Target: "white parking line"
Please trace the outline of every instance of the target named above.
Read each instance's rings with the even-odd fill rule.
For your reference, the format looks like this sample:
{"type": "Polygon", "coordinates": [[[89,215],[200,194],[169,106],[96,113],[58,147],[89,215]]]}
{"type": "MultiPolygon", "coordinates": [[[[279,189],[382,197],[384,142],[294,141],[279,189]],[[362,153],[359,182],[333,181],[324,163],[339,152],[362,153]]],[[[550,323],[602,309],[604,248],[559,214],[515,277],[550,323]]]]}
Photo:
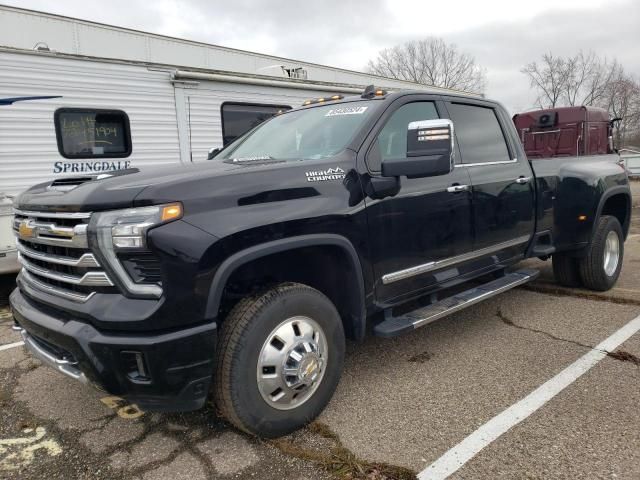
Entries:
{"type": "Polygon", "coordinates": [[[22,341],[21,341],[13,343],[0,346],[0,351],[6,350],[24,345],[24,342],[22,341]]]}
{"type": "Polygon", "coordinates": [[[593,349],[521,400],[499,414],[480,427],[417,475],[419,480],[440,480],[445,479],[454,473],[483,449],[510,429],[527,418],[589,370],[625,341],[640,330],[640,315],[625,325],[593,349]]]}

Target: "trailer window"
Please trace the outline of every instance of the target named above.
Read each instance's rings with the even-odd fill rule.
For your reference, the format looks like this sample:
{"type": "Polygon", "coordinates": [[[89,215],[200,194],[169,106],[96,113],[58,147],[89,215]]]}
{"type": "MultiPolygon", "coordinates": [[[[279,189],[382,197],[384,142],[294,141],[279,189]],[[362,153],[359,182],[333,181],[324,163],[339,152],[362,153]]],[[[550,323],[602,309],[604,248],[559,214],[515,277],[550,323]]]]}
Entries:
{"type": "Polygon", "coordinates": [[[282,111],[291,109],[291,106],[286,106],[234,103],[223,103],[221,109],[223,144],[225,146],[252,129],[264,121],[282,111]]]}
{"type": "Polygon", "coordinates": [[[288,112],[270,119],[236,141],[218,155],[215,159],[243,162],[270,160],[307,160],[322,159],[335,155],[345,149],[350,141],[368,120],[376,108],[376,103],[369,100],[314,106],[288,112]]]}
{"type": "Polygon", "coordinates": [[[129,120],[125,112],[116,110],[81,109],[71,108],[56,110],[54,117],[55,127],[59,152],[63,157],[72,159],[79,158],[119,158],[128,157],[132,151],[129,120]]]}

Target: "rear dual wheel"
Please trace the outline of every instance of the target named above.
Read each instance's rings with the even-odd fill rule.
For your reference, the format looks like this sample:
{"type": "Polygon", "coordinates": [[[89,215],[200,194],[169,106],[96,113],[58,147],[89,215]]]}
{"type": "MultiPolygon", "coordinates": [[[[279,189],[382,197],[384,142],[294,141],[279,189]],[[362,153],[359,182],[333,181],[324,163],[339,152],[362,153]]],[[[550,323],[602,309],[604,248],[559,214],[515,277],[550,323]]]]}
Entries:
{"type": "Polygon", "coordinates": [[[329,299],[317,290],[301,284],[287,283],[277,286],[259,295],[241,300],[232,310],[223,322],[218,354],[215,394],[216,403],[222,414],[236,427],[249,433],[265,437],[275,437],[287,434],[307,424],[320,414],[331,398],[340,378],[344,360],[345,340],[341,319],[335,307],[329,299]]]}
{"type": "Polygon", "coordinates": [[[599,291],[606,291],[614,286],[620,274],[624,253],[624,245],[622,228],[617,218],[612,216],[602,216],[598,220],[594,234],[585,256],[579,258],[571,257],[566,254],[553,254],[553,264],[554,276],[559,284],[569,287],[578,287],[582,285],[589,289],[599,291]]]}

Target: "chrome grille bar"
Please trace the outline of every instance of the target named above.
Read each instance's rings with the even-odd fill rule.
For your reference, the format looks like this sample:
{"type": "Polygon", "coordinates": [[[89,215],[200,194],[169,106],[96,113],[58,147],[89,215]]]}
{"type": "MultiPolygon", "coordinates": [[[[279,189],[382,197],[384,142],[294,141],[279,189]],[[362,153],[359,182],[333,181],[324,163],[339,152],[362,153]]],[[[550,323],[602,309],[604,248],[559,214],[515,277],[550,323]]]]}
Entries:
{"type": "Polygon", "coordinates": [[[73,301],[83,303],[89,300],[96,292],[92,292],[85,294],[79,293],[61,289],[42,282],[33,277],[25,268],[23,268],[20,275],[21,280],[23,280],[23,285],[28,288],[32,288],[48,294],[54,295],[73,301]]]}
{"type": "Polygon", "coordinates": [[[91,212],[46,212],[26,211],[22,210],[14,209],[14,214],[16,215],[28,217],[52,218],[67,219],[87,219],[91,217],[91,212]]]}
{"type": "Polygon", "coordinates": [[[21,254],[19,254],[19,261],[28,272],[53,280],[73,285],[86,286],[104,286],[109,287],[114,285],[104,271],[90,271],[81,276],[70,275],[56,272],[36,265],[30,262],[21,254]]]}
{"type": "Polygon", "coordinates": [[[82,254],[79,258],[75,258],[51,254],[38,251],[27,247],[20,242],[17,242],[17,250],[25,257],[60,265],[64,265],[73,267],[88,268],[95,268],[100,267],[99,263],[93,254],[87,253],[82,254]]]}
{"type": "Polygon", "coordinates": [[[47,245],[77,248],[88,248],[87,229],[88,225],[83,223],[72,227],[64,227],[58,226],[53,223],[44,223],[31,220],[31,218],[24,219],[20,218],[15,218],[13,228],[15,233],[18,238],[23,240],[47,245]]]}

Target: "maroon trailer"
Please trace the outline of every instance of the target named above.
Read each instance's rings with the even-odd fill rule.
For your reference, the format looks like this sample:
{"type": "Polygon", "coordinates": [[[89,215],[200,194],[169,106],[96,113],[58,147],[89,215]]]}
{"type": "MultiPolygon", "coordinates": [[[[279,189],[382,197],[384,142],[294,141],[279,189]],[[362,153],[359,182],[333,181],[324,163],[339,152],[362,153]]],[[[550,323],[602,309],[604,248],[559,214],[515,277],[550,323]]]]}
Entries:
{"type": "Polygon", "coordinates": [[[612,124],[607,111],[603,109],[594,107],[582,106],[578,107],[565,107],[527,112],[514,115],[513,119],[528,158],[546,158],[562,156],[584,156],[614,153],[612,138],[612,124]]]}

